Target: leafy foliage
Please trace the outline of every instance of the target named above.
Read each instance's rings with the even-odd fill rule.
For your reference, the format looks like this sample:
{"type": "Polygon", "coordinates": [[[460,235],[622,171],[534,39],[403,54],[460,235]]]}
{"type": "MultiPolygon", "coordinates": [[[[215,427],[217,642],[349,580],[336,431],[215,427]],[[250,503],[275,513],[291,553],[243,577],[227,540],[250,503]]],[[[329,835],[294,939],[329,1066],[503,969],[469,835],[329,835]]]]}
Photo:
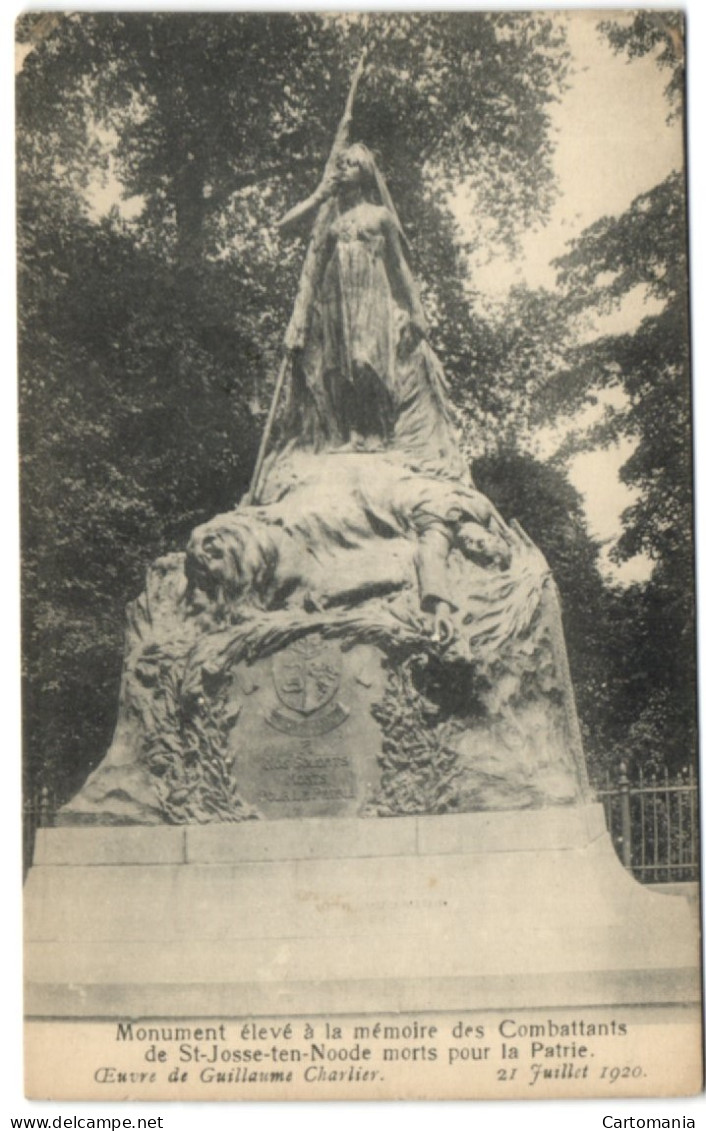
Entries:
{"type": "Polygon", "coordinates": [[[383,699],[373,707],[373,714],[383,733],[382,751],[380,759],[381,781],[376,795],[370,802],[365,814],[385,816],[453,811],[458,803],[454,780],[458,776],[457,757],[452,742],[460,724],[451,717],[445,717],[439,706],[419,688],[424,687],[428,655],[400,655],[391,658],[387,668],[387,684],[383,699]]]}
{"type": "MultiPolygon", "coordinates": [[[[695,747],[695,698],[692,514],[692,481],[686,221],[682,172],[675,171],[654,188],[638,196],[620,217],[605,217],[587,229],[558,263],[566,313],[574,318],[610,312],[641,295],[653,305],[632,333],[600,334],[570,350],[562,379],[551,384],[545,406],[567,409],[591,399],[598,388],[620,389],[625,407],[609,411],[583,442],[603,445],[625,436],[633,443],[633,452],[621,469],[621,479],[638,492],[636,500],[623,514],[624,531],[613,553],[623,561],[643,552],[655,563],[650,581],[625,592],[614,603],[611,645],[619,640],[626,653],[638,662],[637,671],[622,683],[625,753],[643,763],[663,759],[679,767],[692,758],[695,747]]],[[[683,16],[679,13],[639,12],[626,20],[607,20],[600,26],[612,46],[634,59],[651,53],[670,76],[666,91],[674,117],[680,113],[683,99],[683,16]]]]}
{"type": "Polygon", "coordinates": [[[664,10],[645,10],[632,13],[628,21],[605,20],[600,26],[612,47],[617,51],[624,51],[630,59],[643,57],[649,53],[654,53],[659,67],[669,72],[669,78],[665,91],[666,96],[672,104],[674,115],[681,115],[684,80],[684,12],[664,10]]]}
{"type": "Polygon", "coordinates": [[[229,752],[230,733],[237,722],[238,712],[227,700],[227,683],[222,679],[215,680],[213,686],[186,703],[181,696],[182,687],[174,670],[167,665],[160,676],[162,689],[158,727],[151,732],[146,764],[159,783],[157,792],[164,821],[172,824],[230,822],[258,819],[259,813],[241,798],[232,770],[233,756],[229,752]]]}
{"type": "Polygon", "coordinates": [[[576,379],[571,393],[586,395],[599,386],[621,386],[629,402],[621,417],[621,432],[638,440],[634,454],[622,470],[622,480],[641,491],[641,499],[626,515],[626,532],[617,550],[624,559],[642,550],[663,564],[673,557],[688,562],[691,503],[689,446],[690,424],[686,234],[682,178],[675,173],[656,188],[638,197],[619,219],[602,219],[587,230],[560,263],[560,282],[568,289],[568,309],[610,311],[639,286],[663,304],[661,310],[644,318],[634,333],[602,336],[574,351],[576,379]]]}

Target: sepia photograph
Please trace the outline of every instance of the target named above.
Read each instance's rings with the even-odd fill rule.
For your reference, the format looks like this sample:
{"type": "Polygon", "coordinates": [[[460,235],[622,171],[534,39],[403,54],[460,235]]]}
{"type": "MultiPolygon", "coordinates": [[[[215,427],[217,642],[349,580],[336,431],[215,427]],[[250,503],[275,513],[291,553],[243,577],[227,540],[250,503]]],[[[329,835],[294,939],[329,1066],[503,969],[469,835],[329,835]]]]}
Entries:
{"type": "Polygon", "coordinates": [[[619,1099],[693,1096],[703,1085],[692,409],[685,123],[688,37],[682,10],[24,12],[15,24],[19,423],[21,513],[25,1090],[29,1100],[133,1101],[619,1099]]]}

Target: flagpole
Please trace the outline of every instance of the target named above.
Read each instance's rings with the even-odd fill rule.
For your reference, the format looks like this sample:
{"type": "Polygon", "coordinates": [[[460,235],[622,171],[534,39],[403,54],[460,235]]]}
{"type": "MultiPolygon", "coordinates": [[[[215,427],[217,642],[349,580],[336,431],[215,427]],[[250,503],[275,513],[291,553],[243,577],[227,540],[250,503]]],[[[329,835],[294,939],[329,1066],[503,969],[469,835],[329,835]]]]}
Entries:
{"type": "MultiPolygon", "coordinates": [[[[291,335],[292,321],[285,337],[285,352],[280,365],[269,410],[258,452],[249,492],[250,503],[257,503],[262,471],[279,402],[292,357],[291,335]]],[[[352,76],[344,111],[338,126],[334,142],[325,167],[323,180],[332,176],[339,156],[349,143],[349,130],[357,88],[364,69],[368,50],[364,48],[352,76]]],[[[317,243],[316,223],[315,228],[303,268],[297,295],[294,305],[295,313],[291,321],[301,320],[301,302],[308,278],[311,246],[317,243]]],[[[293,209],[285,218],[285,223],[294,215],[315,203],[315,193],[304,206],[293,209]]]]}
{"type": "Polygon", "coordinates": [[[283,356],[278,373],[276,382],[260,444],[251,482],[249,493],[250,502],[254,504],[258,502],[258,491],[264,462],[268,447],[277,408],[291,358],[291,354],[288,350],[283,356]]]}

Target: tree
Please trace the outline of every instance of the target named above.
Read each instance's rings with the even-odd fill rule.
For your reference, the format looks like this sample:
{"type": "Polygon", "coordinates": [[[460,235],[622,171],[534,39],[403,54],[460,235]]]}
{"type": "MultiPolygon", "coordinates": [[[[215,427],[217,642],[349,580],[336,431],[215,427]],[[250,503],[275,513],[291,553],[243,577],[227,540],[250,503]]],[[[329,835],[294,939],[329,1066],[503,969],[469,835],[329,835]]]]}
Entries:
{"type": "MultiPolygon", "coordinates": [[[[210,249],[208,225],[233,195],[252,186],[277,183],[291,193],[320,172],[343,103],[352,66],[365,42],[371,61],[356,104],[355,132],[383,152],[396,197],[415,190],[411,171],[434,167],[452,189],[460,178],[470,178],[486,210],[512,235],[545,208],[552,192],[548,107],[561,89],[567,67],[561,24],[535,15],[413,14],[346,16],[240,14],[199,16],[81,13],[63,18],[27,57],[20,85],[21,113],[32,127],[71,123],[71,137],[64,140],[68,167],[85,168],[92,126],[115,131],[112,147],[115,171],[127,194],[143,197],[152,228],[174,227],[173,244],[187,258],[203,256],[210,249]]],[[[23,17],[30,30],[36,15],[23,17]]]]}
{"type": "Polygon", "coordinates": [[[599,428],[593,434],[592,439],[611,438],[618,432],[637,440],[637,447],[620,474],[625,482],[640,489],[641,499],[624,515],[626,528],[617,550],[623,560],[643,550],[664,566],[671,561],[681,569],[688,562],[691,503],[690,476],[690,400],[688,334],[686,220],[682,176],[676,172],[659,185],[638,197],[621,217],[602,219],[585,231],[560,263],[560,282],[568,291],[567,311],[574,313],[611,310],[639,287],[662,304],[659,312],[643,318],[633,333],[601,336],[574,350],[573,382],[563,384],[564,395],[576,400],[601,387],[620,386],[628,403],[604,432],[599,428]]]}
{"type": "Polygon", "coordinates": [[[205,347],[189,326],[175,318],[163,267],[108,223],[98,227],[77,220],[68,228],[54,230],[52,247],[43,242],[42,255],[51,256],[51,272],[31,253],[24,256],[20,290],[22,501],[28,737],[34,758],[43,761],[55,752],[69,788],[105,745],[115,704],[125,600],[139,593],[146,564],[154,557],[184,543],[191,528],[215,509],[227,509],[234,502],[233,481],[248,474],[255,442],[243,425],[248,410],[234,381],[227,337],[220,344],[225,356],[205,347]]]}
{"type": "Polygon", "coordinates": [[[682,108],[684,89],[684,13],[676,10],[646,10],[631,13],[628,20],[606,20],[599,26],[612,47],[618,52],[625,52],[629,59],[640,58],[653,53],[659,67],[667,72],[669,77],[665,90],[665,95],[675,115],[680,116],[682,108]]]}
{"type": "MultiPolygon", "coordinates": [[[[561,21],[532,14],[396,14],[334,17],[315,15],[129,15],[78,13],[57,21],[26,59],[17,94],[29,175],[38,150],[55,170],[58,155],[64,182],[82,185],[109,168],[125,194],[143,205],[130,230],[175,267],[175,284],[188,310],[198,306],[204,270],[216,258],[260,286],[258,308],[277,312],[279,325],[293,296],[301,250],[282,248],[272,237],[272,224],[287,206],[315,184],[328,151],[353,65],[365,42],[370,57],[355,107],[353,135],[380,151],[393,195],[415,252],[418,276],[426,282],[436,341],[460,398],[475,320],[469,312],[461,235],[448,210],[448,196],[463,180],[472,192],[478,213],[493,220],[498,239],[511,242],[528,223],[545,216],[553,194],[549,109],[566,81],[567,61],[561,21]]],[[[19,29],[27,37],[39,17],[29,13],[19,29]]]]}
{"type": "MultiPolygon", "coordinates": [[[[633,587],[616,601],[615,616],[627,618],[617,632],[640,677],[622,681],[625,752],[646,760],[646,735],[651,736],[650,758],[659,760],[660,755],[679,766],[694,754],[695,697],[690,376],[685,195],[682,172],[677,170],[652,189],[639,195],[620,217],[604,217],[584,231],[558,263],[565,315],[578,322],[611,311],[641,295],[652,300],[655,313],[646,314],[632,332],[585,337],[567,351],[565,367],[545,389],[539,416],[574,409],[605,388],[620,389],[625,404],[611,411],[580,440],[571,435],[563,455],[628,437],[634,447],[621,471],[621,479],[638,492],[636,501],[623,514],[624,529],[613,554],[623,562],[641,552],[653,559],[653,572],[648,584],[633,587]]],[[[606,21],[602,27],[610,43],[633,58],[657,50],[657,62],[671,74],[666,91],[674,115],[680,113],[683,88],[683,22],[680,13],[639,13],[627,21],[606,21]]]]}
{"type": "MultiPolygon", "coordinates": [[[[26,740],[30,778],[52,779],[61,802],[103,752],[113,717],[124,601],[139,592],[143,567],[157,554],[182,545],[194,524],[232,505],[249,480],[259,428],[258,405],[266,399],[301,260],[301,248],[277,243],[272,224],[320,175],[353,66],[365,39],[372,60],[356,106],[355,135],[379,149],[427,291],[435,338],[460,402],[469,397],[468,347],[478,339],[464,278],[464,248],[448,207],[448,193],[466,177],[479,205],[507,240],[548,208],[552,190],[548,109],[562,88],[567,64],[561,25],[538,15],[429,14],[365,15],[205,15],[76,13],[57,17],[27,12],[18,23],[18,38],[31,46],[17,85],[20,260],[20,342],[26,740]],[[132,199],[134,217],[96,216],[91,195],[102,176],[132,199]]],[[[475,344],[475,380],[485,371],[475,344]]]]}

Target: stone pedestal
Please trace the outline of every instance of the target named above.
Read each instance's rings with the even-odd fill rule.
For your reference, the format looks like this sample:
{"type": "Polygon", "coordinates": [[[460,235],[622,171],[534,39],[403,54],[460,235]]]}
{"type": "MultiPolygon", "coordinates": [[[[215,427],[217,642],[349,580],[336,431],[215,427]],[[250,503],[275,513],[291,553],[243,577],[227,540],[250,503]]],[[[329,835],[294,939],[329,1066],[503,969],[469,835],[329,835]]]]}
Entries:
{"type": "Polygon", "coordinates": [[[476,1008],[693,1003],[699,998],[699,951],[696,913],[684,898],[652,893],[633,880],[619,863],[605,828],[601,805],[539,810],[387,819],[323,818],[161,828],[63,828],[40,830],[26,893],[26,1009],[29,1017],[228,1016],[476,1008]]]}

